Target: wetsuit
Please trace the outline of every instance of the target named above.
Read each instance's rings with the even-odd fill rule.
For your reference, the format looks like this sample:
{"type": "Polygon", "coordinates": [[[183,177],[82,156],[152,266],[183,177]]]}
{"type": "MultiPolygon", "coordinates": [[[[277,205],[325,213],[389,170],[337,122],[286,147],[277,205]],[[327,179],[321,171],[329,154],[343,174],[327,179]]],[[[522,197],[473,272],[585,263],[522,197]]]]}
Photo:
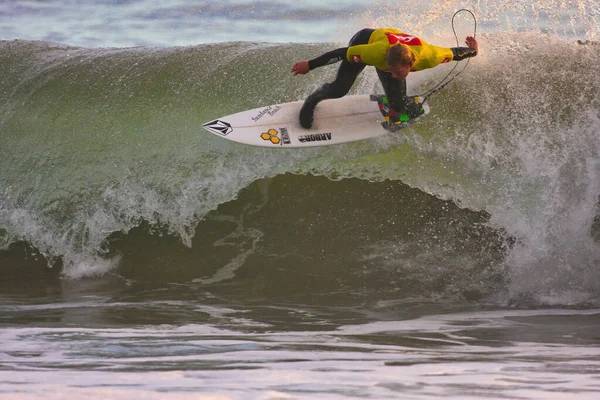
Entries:
{"type": "Polygon", "coordinates": [[[415,36],[406,34],[396,28],[388,28],[372,29],[366,28],[355,34],[349,42],[348,47],[340,48],[324,54],[308,62],[310,70],[333,63],[341,62],[336,78],[333,82],[324,84],[307,98],[300,113],[300,124],[307,129],[312,125],[313,115],[316,105],[322,100],[342,97],[347,94],[358,76],[367,65],[375,67],[391,108],[398,112],[404,111],[406,104],[406,81],[393,78],[392,74],[387,71],[387,49],[397,43],[406,44],[415,55],[415,63],[411,71],[418,71],[436,66],[449,61],[459,61],[476,55],[475,50],[467,47],[444,48],[432,45],[415,36]]]}

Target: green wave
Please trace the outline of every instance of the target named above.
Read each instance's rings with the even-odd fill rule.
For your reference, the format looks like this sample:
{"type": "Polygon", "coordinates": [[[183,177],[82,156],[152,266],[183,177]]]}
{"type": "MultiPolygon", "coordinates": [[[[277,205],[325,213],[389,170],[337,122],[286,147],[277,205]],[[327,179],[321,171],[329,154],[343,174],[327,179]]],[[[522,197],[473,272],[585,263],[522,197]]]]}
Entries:
{"type": "MultiPolygon", "coordinates": [[[[591,212],[597,193],[593,187],[597,146],[600,84],[592,70],[600,59],[598,48],[535,34],[500,34],[480,37],[481,53],[449,86],[429,99],[433,112],[414,128],[376,140],[318,149],[276,151],[246,147],[203,132],[201,124],[214,118],[259,106],[302,99],[319,84],[334,77],[336,66],[323,68],[301,77],[292,77],[288,69],[296,60],[314,57],[336,45],[232,43],[166,48],[86,49],[41,42],[0,41],[2,88],[0,92],[0,201],[0,228],[6,230],[6,241],[24,238],[50,258],[63,257],[67,266],[99,263],[107,255],[106,240],[112,232],[125,232],[145,221],[163,227],[190,245],[197,223],[211,210],[235,198],[240,190],[258,179],[289,173],[324,175],[336,180],[350,176],[373,181],[400,180],[435,196],[453,200],[465,207],[489,211],[495,225],[520,237],[540,223],[550,227],[554,222],[543,213],[560,213],[571,200],[570,187],[582,196],[586,212],[591,212]]],[[[450,65],[410,76],[411,91],[416,94],[434,86],[449,70],[450,65]]],[[[351,93],[373,93],[382,91],[372,70],[365,72],[351,93]]]]}

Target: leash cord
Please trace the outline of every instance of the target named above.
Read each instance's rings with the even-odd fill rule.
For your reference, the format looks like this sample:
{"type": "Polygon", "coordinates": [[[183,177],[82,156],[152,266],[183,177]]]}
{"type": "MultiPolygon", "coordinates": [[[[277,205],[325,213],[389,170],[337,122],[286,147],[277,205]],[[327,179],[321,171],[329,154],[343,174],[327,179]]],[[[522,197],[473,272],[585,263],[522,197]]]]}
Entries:
{"type": "MultiPolygon", "coordinates": [[[[446,82],[445,82],[456,69],[458,67],[458,63],[454,66],[450,72],[435,86],[423,95],[418,95],[421,97],[425,97],[421,103],[423,103],[427,100],[429,96],[441,90],[445,87],[464,71],[469,64],[471,58],[469,57],[463,68],[453,76],[446,82]]],[[[474,23],[474,28],[473,37],[477,36],[476,35],[477,29],[477,20],[474,14],[470,10],[466,9],[460,9],[453,14],[452,21],[452,29],[456,39],[457,47],[459,47],[459,42],[457,34],[455,28],[454,22],[456,15],[462,12],[468,12],[473,17],[474,23]]]]}

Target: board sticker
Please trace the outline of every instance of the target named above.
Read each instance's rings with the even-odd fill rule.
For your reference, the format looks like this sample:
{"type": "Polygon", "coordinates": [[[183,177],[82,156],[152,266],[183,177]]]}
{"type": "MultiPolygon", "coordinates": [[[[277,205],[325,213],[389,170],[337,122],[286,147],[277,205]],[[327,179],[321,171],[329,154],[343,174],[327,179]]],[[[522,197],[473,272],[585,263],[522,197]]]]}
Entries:
{"type": "Polygon", "coordinates": [[[202,125],[204,128],[214,133],[218,134],[222,136],[226,136],[233,131],[232,125],[228,123],[228,122],[220,120],[217,119],[202,125]]]}

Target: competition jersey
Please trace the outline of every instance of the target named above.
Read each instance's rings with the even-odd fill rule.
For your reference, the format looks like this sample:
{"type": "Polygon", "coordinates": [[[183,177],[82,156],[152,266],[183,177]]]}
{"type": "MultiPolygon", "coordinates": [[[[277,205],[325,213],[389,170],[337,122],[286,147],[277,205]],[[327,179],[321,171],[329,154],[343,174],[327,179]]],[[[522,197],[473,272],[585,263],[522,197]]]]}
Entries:
{"type": "Polygon", "coordinates": [[[381,28],[375,30],[371,35],[367,44],[351,46],[347,48],[346,55],[347,61],[355,63],[362,63],[373,66],[384,71],[388,68],[386,57],[388,48],[397,43],[406,44],[415,55],[415,63],[411,71],[418,71],[434,67],[440,64],[453,60],[453,53],[452,49],[432,45],[417,37],[405,33],[395,28],[381,28]]]}

